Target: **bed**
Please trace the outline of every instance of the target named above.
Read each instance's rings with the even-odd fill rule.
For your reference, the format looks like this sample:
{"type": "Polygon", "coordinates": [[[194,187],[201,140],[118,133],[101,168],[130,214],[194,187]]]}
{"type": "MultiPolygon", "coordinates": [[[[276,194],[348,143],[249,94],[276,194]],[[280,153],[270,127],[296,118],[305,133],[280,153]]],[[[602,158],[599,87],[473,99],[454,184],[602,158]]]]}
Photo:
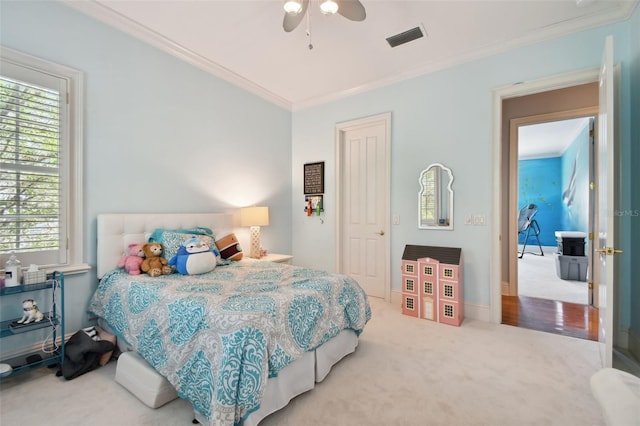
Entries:
{"type": "Polygon", "coordinates": [[[121,349],[135,351],[172,384],[179,396],[193,404],[195,419],[204,425],[256,425],[266,416],[283,407],[294,397],[311,389],[326,377],[332,366],[356,348],[359,336],[372,314],[367,297],[357,282],[346,276],[318,270],[250,259],[219,265],[211,272],[195,275],[170,274],[154,278],[146,275],[130,275],[116,267],[129,244],[146,242],[151,234],[159,229],[169,231],[211,229],[215,231],[232,229],[232,216],[225,214],[104,214],[97,217],[97,272],[100,283],[90,303],[89,311],[97,315],[102,323],[118,336],[121,349]]]}

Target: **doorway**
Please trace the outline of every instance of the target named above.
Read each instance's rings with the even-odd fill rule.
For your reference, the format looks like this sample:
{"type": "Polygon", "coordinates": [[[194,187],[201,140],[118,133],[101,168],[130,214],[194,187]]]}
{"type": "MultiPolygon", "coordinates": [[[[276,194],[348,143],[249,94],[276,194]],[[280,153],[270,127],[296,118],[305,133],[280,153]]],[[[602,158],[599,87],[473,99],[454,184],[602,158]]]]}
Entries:
{"type": "Polygon", "coordinates": [[[339,124],[336,127],[336,151],[337,155],[336,168],[337,208],[338,216],[337,220],[336,259],[337,271],[348,275],[357,280],[369,296],[378,297],[389,301],[391,292],[390,279],[390,191],[391,114],[387,113],[339,124]]]}
{"type": "Polygon", "coordinates": [[[518,214],[518,253],[516,283],[515,288],[518,295],[583,305],[594,304],[588,283],[589,262],[590,258],[585,241],[590,232],[590,215],[594,202],[590,195],[589,183],[593,181],[594,137],[595,116],[581,116],[593,109],[564,113],[530,117],[511,121],[517,128],[513,133],[517,139],[511,141],[517,151],[517,186],[516,190],[518,211],[511,213],[518,214]]]}
{"type": "Polygon", "coordinates": [[[516,187],[512,192],[517,194],[516,209],[511,209],[512,216],[518,214],[518,208],[533,214],[518,233],[518,256],[511,255],[510,261],[515,274],[515,281],[508,285],[513,294],[503,296],[503,323],[516,326],[594,341],[598,341],[598,310],[593,307],[593,296],[587,271],[593,267],[584,241],[592,228],[593,199],[589,188],[593,177],[595,107],[578,110],[511,119],[511,150],[517,153],[516,162],[510,167],[517,179],[510,179],[511,185],[516,187]],[[562,253],[558,244],[556,230],[567,236],[582,237],[583,245],[568,246],[566,237],[562,253]]]}
{"type": "Polygon", "coordinates": [[[598,96],[597,71],[577,73],[573,80],[569,77],[562,83],[554,83],[531,88],[529,93],[522,91],[521,95],[508,98],[501,98],[501,119],[502,137],[500,145],[499,162],[502,166],[499,192],[509,195],[498,200],[497,209],[501,212],[497,227],[503,237],[500,252],[500,260],[501,286],[499,294],[494,293],[494,299],[500,305],[498,321],[509,324],[577,337],[597,339],[597,309],[583,304],[577,311],[562,302],[548,299],[542,302],[538,299],[518,296],[518,243],[517,222],[519,210],[517,188],[517,145],[513,146],[513,131],[519,127],[511,124],[529,124],[597,114],[598,96]],[[581,329],[578,336],[572,328],[576,323],[581,329]]]}

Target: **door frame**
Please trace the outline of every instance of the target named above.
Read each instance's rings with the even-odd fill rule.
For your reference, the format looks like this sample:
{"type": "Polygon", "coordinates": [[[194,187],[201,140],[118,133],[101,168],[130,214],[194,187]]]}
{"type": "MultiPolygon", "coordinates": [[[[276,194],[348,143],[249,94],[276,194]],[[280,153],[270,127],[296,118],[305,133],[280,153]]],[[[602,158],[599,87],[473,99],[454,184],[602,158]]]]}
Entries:
{"type": "Polygon", "coordinates": [[[343,173],[342,169],[344,162],[343,155],[344,141],[344,137],[347,132],[356,128],[370,126],[381,122],[382,121],[385,127],[386,149],[386,175],[383,183],[385,191],[384,201],[385,203],[385,214],[389,238],[384,239],[385,249],[384,248],[385,264],[389,266],[385,270],[385,301],[389,302],[391,297],[390,262],[391,231],[390,220],[391,203],[390,199],[391,189],[391,178],[390,174],[391,166],[391,112],[388,112],[336,124],[335,131],[335,158],[336,205],[335,260],[336,272],[343,273],[343,255],[344,251],[342,238],[343,228],[343,173]]]}
{"type": "MultiPolygon", "coordinates": [[[[594,118],[598,116],[598,106],[579,108],[564,111],[520,117],[510,120],[510,133],[509,142],[510,146],[509,157],[509,219],[509,233],[507,238],[509,247],[508,251],[509,255],[509,281],[506,286],[508,295],[513,296],[518,296],[518,260],[517,256],[518,246],[518,214],[520,207],[518,204],[519,170],[518,150],[519,146],[518,131],[519,127],[525,125],[539,124],[577,118],[590,117],[594,118]]],[[[590,216],[588,225],[590,236],[593,231],[593,224],[590,216]]],[[[589,304],[592,305],[592,295],[588,288],[589,294],[589,304]]],[[[589,197],[589,215],[592,207],[592,201],[589,197]]],[[[593,154],[593,147],[590,147],[590,161],[593,154]]]]}
{"type": "Polygon", "coordinates": [[[509,178],[507,165],[503,164],[502,153],[502,104],[503,100],[515,97],[523,96],[595,82],[599,80],[599,67],[588,69],[537,80],[519,83],[495,89],[492,94],[493,125],[492,160],[492,212],[490,239],[491,254],[490,267],[490,322],[500,324],[502,320],[502,292],[504,284],[502,280],[503,252],[503,244],[509,244],[509,235],[502,235],[503,225],[509,218],[502,218],[502,208],[503,198],[510,196],[502,191],[504,180],[509,178]]]}

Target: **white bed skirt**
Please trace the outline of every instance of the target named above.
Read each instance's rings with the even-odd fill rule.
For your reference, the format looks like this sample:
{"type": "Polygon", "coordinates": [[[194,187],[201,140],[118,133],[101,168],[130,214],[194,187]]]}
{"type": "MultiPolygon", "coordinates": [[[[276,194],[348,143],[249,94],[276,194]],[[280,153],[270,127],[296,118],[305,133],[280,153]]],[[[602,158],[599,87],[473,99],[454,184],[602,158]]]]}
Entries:
{"type": "Polygon", "coordinates": [[[358,344],[358,338],[353,330],[344,330],[340,333],[315,351],[315,379],[316,383],[320,383],[329,373],[332,367],[344,357],[354,351],[358,344]]]}
{"type": "MultiPolygon", "coordinates": [[[[308,352],[302,357],[281,370],[277,377],[268,379],[260,408],[248,416],[241,425],[246,426],[255,426],[267,416],[283,408],[295,397],[314,388],[315,384],[323,381],[330,372],[333,366],[346,356],[354,352],[358,344],[358,338],[353,330],[343,330],[341,333],[312,352],[308,352]]],[[[133,349],[128,343],[121,339],[117,339],[118,349],[122,352],[127,352],[133,349]]],[[[208,420],[194,409],[194,418],[202,425],[208,425],[208,420]]],[[[99,317],[98,325],[109,333],[114,332],[104,320],[99,317]]]]}
{"type": "MultiPolygon", "coordinates": [[[[260,408],[249,415],[241,425],[246,426],[255,426],[267,416],[283,408],[295,397],[314,388],[315,384],[321,382],[327,376],[334,365],[347,355],[355,351],[358,344],[358,338],[353,330],[343,330],[341,333],[312,352],[308,352],[302,357],[281,370],[277,377],[268,379],[260,408]]],[[[199,413],[194,411],[195,419],[203,425],[208,425],[207,419],[199,413]]]]}
{"type": "MultiPolygon", "coordinates": [[[[302,357],[281,370],[277,377],[268,379],[260,408],[248,416],[243,423],[243,426],[257,426],[262,419],[284,407],[295,397],[314,388],[315,384],[324,380],[330,372],[333,366],[346,356],[354,352],[358,344],[358,338],[353,330],[344,330],[335,337],[318,348],[314,351],[305,353],[302,357]]],[[[117,346],[123,353],[133,349],[125,342],[118,338],[117,346]]],[[[194,409],[194,418],[203,425],[208,425],[208,420],[194,409]]],[[[109,332],[113,331],[101,318],[99,322],[101,327],[109,332]]]]}

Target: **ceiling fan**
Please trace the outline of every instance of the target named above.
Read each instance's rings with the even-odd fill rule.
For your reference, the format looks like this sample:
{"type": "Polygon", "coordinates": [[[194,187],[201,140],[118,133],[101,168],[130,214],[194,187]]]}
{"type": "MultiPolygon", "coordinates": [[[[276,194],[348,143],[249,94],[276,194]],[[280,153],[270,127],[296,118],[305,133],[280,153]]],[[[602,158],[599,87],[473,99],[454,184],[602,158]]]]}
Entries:
{"type": "MultiPolygon", "coordinates": [[[[364,7],[359,0],[318,0],[320,9],[323,14],[331,15],[337,13],[350,20],[355,21],[363,21],[366,17],[366,12],[364,7]]],[[[309,0],[284,0],[283,6],[285,13],[283,23],[283,28],[285,32],[291,32],[299,25],[307,12],[309,0]]]]}

